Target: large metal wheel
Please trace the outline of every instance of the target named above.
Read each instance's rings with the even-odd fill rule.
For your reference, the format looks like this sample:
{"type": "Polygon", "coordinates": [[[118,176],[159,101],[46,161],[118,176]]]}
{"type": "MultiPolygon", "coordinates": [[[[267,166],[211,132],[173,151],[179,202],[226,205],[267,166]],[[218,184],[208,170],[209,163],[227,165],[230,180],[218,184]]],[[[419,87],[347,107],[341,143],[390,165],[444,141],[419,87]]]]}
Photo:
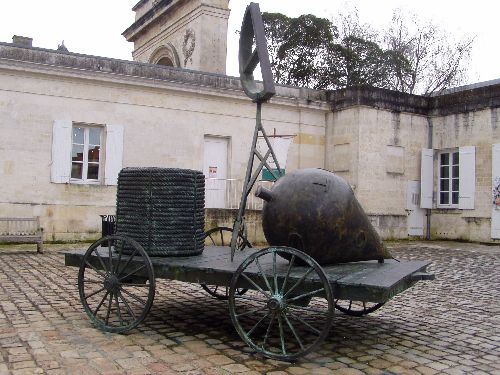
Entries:
{"type": "Polygon", "coordinates": [[[292,361],[312,351],[322,343],[330,331],[334,314],[334,301],[331,286],[323,270],[314,259],[297,249],[286,247],[270,247],[254,253],[244,260],[233,275],[229,293],[229,305],[232,322],[241,338],[254,350],[270,358],[287,361],[292,361]],[[239,287],[248,285],[251,289],[244,295],[238,295],[236,292],[239,287]],[[303,306],[298,302],[312,298],[308,306],[303,306]],[[278,261],[282,255],[289,259],[289,263],[278,261]],[[300,263],[306,266],[295,266],[300,263]]]}
{"type": "MultiPolygon", "coordinates": [[[[205,242],[210,245],[228,246],[228,251],[230,254],[230,245],[233,229],[228,227],[216,227],[205,232],[205,242]]],[[[201,287],[212,296],[220,300],[227,300],[228,298],[229,287],[213,285],[201,284],[201,287]]],[[[237,246],[236,250],[242,250],[246,248],[252,248],[252,246],[244,234],[239,233],[237,239],[237,246]]],[[[241,295],[245,293],[248,290],[239,288],[236,292],[241,295]]]]}
{"type": "Polygon", "coordinates": [[[341,300],[337,299],[335,302],[335,308],[344,313],[351,316],[360,317],[368,314],[373,312],[377,310],[385,304],[385,302],[381,303],[376,303],[361,301],[345,300],[341,300]]]}
{"type": "Polygon", "coordinates": [[[109,332],[122,333],[131,330],[144,320],[152,305],[155,293],[155,279],[151,260],[141,245],[133,239],[119,235],[110,235],[102,238],[91,245],[85,254],[79,270],[78,279],[78,284],[80,299],[86,313],[90,319],[99,329],[109,332]]]}

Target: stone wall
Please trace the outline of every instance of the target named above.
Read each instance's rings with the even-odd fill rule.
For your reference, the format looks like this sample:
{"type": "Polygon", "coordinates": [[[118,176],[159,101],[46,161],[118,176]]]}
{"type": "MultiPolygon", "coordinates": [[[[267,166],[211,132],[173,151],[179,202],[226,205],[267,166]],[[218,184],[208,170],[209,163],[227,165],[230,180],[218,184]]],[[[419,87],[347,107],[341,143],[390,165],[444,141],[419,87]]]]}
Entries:
{"type": "MultiPolygon", "coordinates": [[[[0,121],[3,139],[7,139],[0,148],[0,216],[40,216],[46,240],[67,240],[93,238],[100,230],[100,214],[114,213],[116,190],[115,186],[95,185],[61,184],[51,183],[51,171],[52,130],[54,121],[61,120],[100,125],[122,125],[124,129],[123,151],[123,167],[153,166],[203,169],[203,147],[205,134],[229,138],[228,178],[240,179],[244,177],[252,137],[255,125],[255,105],[243,93],[236,78],[96,57],[63,53],[33,48],[20,48],[0,43],[0,121]]],[[[263,124],[271,135],[276,128],[277,134],[297,134],[289,152],[289,168],[324,166],[324,138],[326,103],[320,100],[323,94],[283,86],[271,103],[263,106],[263,124]]]]}
{"type": "MultiPolygon", "coordinates": [[[[433,117],[433,144],[435,150],[447,150],[465,146],[475,146],[475,204],[473,210],[443,209],[438,209],[432,212],[432,236],[436,238],[457,239],[480,241],[487,241],[490,236],[491,216],[492,205],[491,201],[492,179],[492,144],[500,142],[500,128],[498,118],[500,111],[499,107],[493,108],[471,108],[467,111],[450,113],[433,117]]],[[[435,159],[435,178],[438,179],[438,161],[435,159]]]]}
{"type": "Polygon", "coordinates": [[[347,179],[353,188],[357,197],[383,238],[407,238],[406,188],[409,181],[420,181],[420,161],[422,148],[433,148],[435,152],[434,165],[434,196],[430,230],[431,238],[464,239],[476,241],[497,242],[490,237],[491,213],[491,201],[492,145],[500,142],[499,112],[500,102],[500,86],[497,81],[485,86],[477,85],[471,88],[454,89],[447,93],[432,97],[423,97],[368,87],[349,88],[328,93],[332,111],[327,120],[325,156],[325,167],[347,179]],[[437,207],[438,179],[438,166],[437,153],[442,150],[456,149],[463,146],[476,146],[475,206],[473,210],[444,209],[437,207]]]}
{"type": "MultiPolygon", "coordinates": [[[[238,79],[233,77],[35,48],[25,48],[0,42],[0,123],[5,141],[0,147],[0,216],[40,216],[47,240],[68,240],[94,238],[100,231],[99,214],[114,213],[116,188],[112,186],[50,183],[53,121],[62,120],[107,126],[120,124],[124,129],[123,166],[151,166],[202,169],[204,135],[221,136],[229,140],[228,178],[243,179],[255,122],[255,105],[244,95],[238,79]]],[[[383,238],[407,238],[406,190],[409,182],[420,180],[420,152],[432,142],[432,148],[438,151],[473,145],[476,149],[475,207],[471,210],[445,209],[434,207],[431,211],[431,234],[433,238],[465,239],[490,242],[492,145],[500,142],[500,83],[460,90],[434,97],[424,97],[367,87],[352,88],[331,92],[284,86],[277,86],[277,95],[263,107],[263,123],[268,133],[296,135],[288,153],[287,171],[311,167],[325,168],[338,174],[350,183],[359,201],[383,238]]],[[[257,214],[252,213],[249,230],[259,244],[263,239],[257,214]]],[[[218,212],[209,224],[230,226],[229,212],[218,212]]],[[[437,174],[437,158],[434,169],[437,174]]]]}
{"type": "Polygon", "coordinates": [[[326,168],[345,178],[351,185],[357,198],[382,238],[408,238],[407,229],[406,195],[408,181],[420,180],[420,153],[422,148],[426,147],[429,128],[428,119],[424,114],[424,102],[410,95],[405,102],[391,91],[368,88],[361,88],[356,90],[341,90],[330,97],[333,111],[329,116],[327,124],[326,168]]]}

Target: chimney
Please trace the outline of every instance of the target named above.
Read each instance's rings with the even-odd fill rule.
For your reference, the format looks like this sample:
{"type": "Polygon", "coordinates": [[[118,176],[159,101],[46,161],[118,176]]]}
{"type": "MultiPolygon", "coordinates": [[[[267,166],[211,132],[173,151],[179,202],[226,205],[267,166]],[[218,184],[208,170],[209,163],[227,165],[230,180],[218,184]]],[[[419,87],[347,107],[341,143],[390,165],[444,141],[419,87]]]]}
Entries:
{"type": "Polygon", "coordinates": [[[14,35],[12,39],[13,43],[14,44],[19,46],[31,48],[33,39],[32,38],[15,35],[14,35]]]}

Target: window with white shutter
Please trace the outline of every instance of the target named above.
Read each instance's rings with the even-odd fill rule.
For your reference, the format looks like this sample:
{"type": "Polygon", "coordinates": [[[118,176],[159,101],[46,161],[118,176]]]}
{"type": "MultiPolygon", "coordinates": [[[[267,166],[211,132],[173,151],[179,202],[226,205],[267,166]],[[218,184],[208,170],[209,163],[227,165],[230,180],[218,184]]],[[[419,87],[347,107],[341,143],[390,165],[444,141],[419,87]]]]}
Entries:
{"type": "MultiPolygon", "coordinates": [[[[437,152],[437,190],[436,204],[437,208],[447,208],[474,209],[475,195],[475,146],[467,146],[451,150],[446,150],[437,152]]],[[[421,172],[421,208],[431,209],[433,201],[434,176],[433,172],[434,160],[434,150],[430,149],[422,149],[421,172]]]]}
{"type": "Polygon", "coordinates": [[[459,199],[458,208],[463,209],[474,209],[475,203],[475,187],[476,183],[475,170],[475,147],[473,146],[459,147],[460,162],[459,165],[460,176],[459,183],[459,199]]]}
{"type": "Polygon", "coordinates": [[[91,124],[75,123],[68,121],[55,121],[53,127],[52,157],[51,170],[51,181],[55,183],[73,183],[96,184],[116,185],[118,174],[122,167],[123,151],[123,125],[111,125],[105,126],[91,124]],[[102,152],[105,138],[105,156],[102,152]]]}
{"type": "Polygon", "coordinates": [[[434,160],[433,157],[434,153],[432,149],[422,149],[421,158],[421,174],[420,205],[421,208],[432,209],[433,199],[434,176],[433,167],[434,160]]]}
{"type": "Polygon", "coordinates": [[[72,121],[56,120],[53,125],[52,144],[51,176],[51,182],[56,183],[68,183],[70,179],[71,167],[70,161],[71,155],[71,143],[72,121]]]}
{"type": "Polygon", "coordinates": [[[123,138],[124,130],[122,125],[108,125],[106,128],[106,152],[105,175],[105,185],[117,185],[118,175],[122,168],[123,160],[123,138]]]}

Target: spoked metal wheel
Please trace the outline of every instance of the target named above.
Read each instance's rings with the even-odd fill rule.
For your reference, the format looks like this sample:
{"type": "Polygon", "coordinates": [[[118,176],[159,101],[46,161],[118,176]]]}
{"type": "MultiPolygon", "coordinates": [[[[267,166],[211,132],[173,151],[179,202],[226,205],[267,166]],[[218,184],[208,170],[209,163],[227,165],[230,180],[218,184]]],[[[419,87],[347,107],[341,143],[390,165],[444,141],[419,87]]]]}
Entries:
{"type": "Polygon", "coordinates": [[[152,305],[155,293],[155,281],[152,264],[149,257],[141,245],[133,239],[119,235],[112,235],[102,238],[90,246],[85,254],[79,270],[78,284],[80,299],[85,311],[91,320],[99,329],[109,332],[121,333],[131,330],[144,320],[152,305]]]}
{"type": "Polygon", "coordinates": [[[292,361],[312,351],[322,343],[328,334],[333,320],[334,310],[334,303],[331,286],[323,270],[310,256],[296,249],[285,247],[271,247],[259,251],[246,258],[233,275],[229,293],[229,305],[232,322],[241,338],[252,348],[265,356],[279,360],[292,361]],[[251,289],[244,295],[238,295],[235,290],[245,285],[251,289]],[[311,299],[308,305],[304,306],[299,301],[311,299]],[[283,254],[290,262],[281,258],[283,254]],[[300,267],[295,264],[307,265],[300,267]]]}
{"type": "Polygon", "coordinates": [[[360,317],[376,311],[386,303],[376,303],[360,301],[344,300],[339,300],[338,298],[335,302],[335,308],[344,313],[351,316],[360,317]]]}
{"type": "MultiPolygon", "coordinates": [[[[228,246],[228,253],[230,253],[230,245],[233,229],[228,227],[218,227],[208,230],[205,234],[205,243],[209,245],[228,246]]],[[[220,300],[228,300],[228,295],[229,287],[213,285],[201,284],[201,286],[207,293],[220,300]]],[[[247,248],[252,248],[252,246],[245,236],[238,234],[237,241],[237,251],[247,248]]],[[[246,293],[247,289],[242,289],[237,289],[237,294],[241,295],[246,293]]]]}

